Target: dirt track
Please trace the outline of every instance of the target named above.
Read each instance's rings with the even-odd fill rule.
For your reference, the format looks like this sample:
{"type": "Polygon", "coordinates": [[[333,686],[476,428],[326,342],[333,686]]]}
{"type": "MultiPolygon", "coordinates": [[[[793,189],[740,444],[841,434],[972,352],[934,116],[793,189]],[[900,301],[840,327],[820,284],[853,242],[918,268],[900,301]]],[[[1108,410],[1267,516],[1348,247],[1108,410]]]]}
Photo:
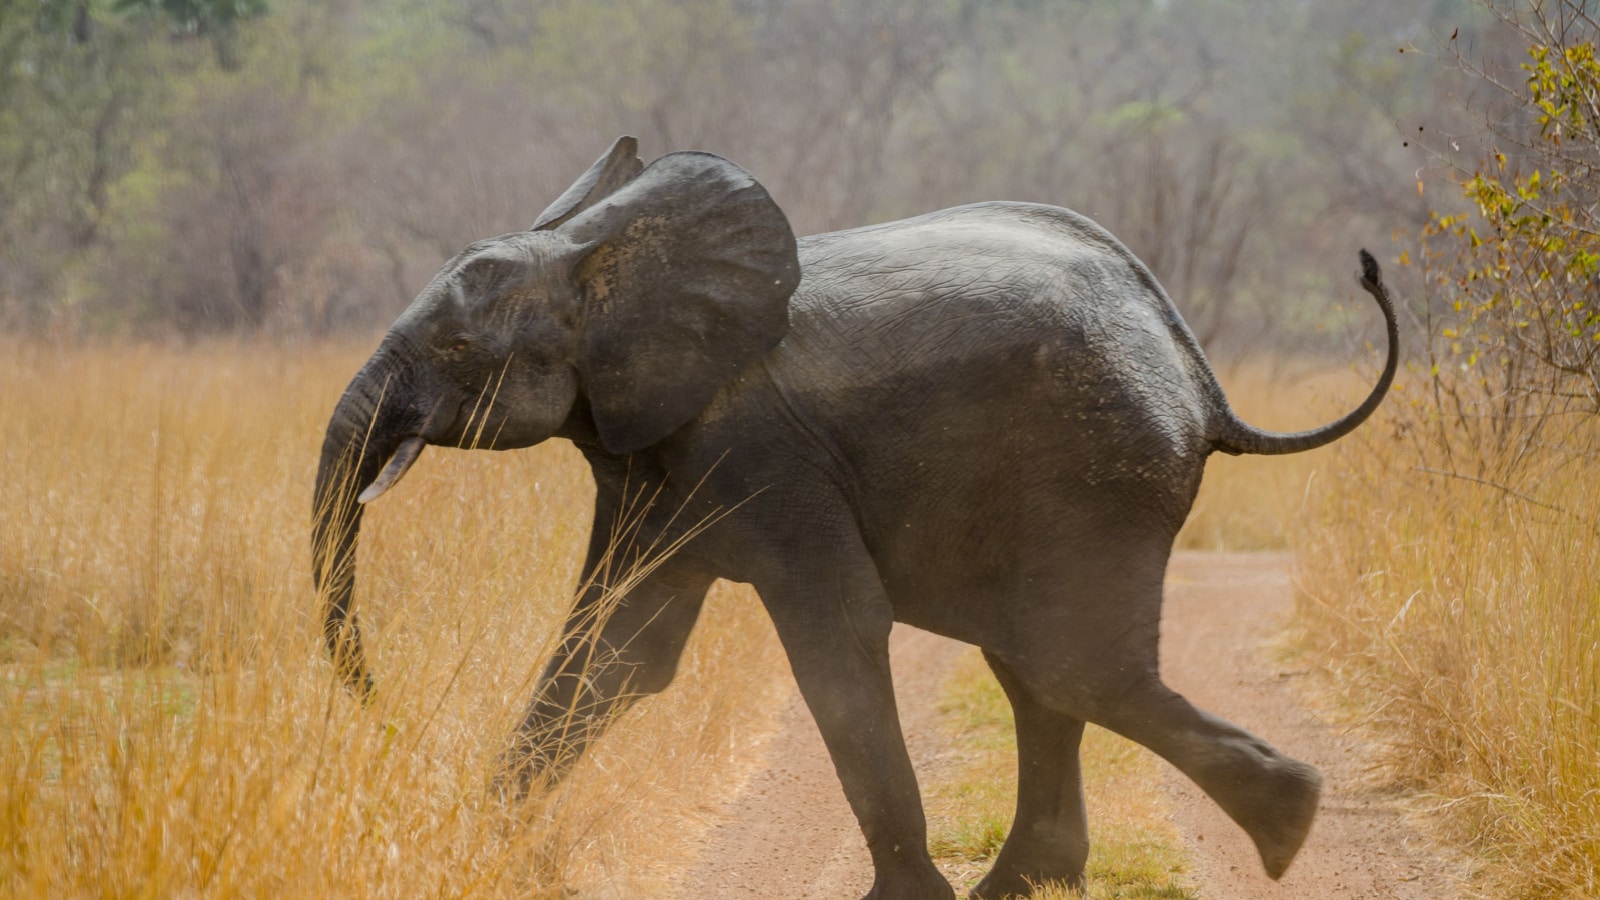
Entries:
{"type": "MultiPolygon", "coordinates": [[[[1263,875],[1250,840],[1186,779],[1169,769],[1166,790],[1174,823],[1189,849],[1193,880],[1203,896],[1220,900],[1327,898],[1450,898],[1459,892],[1445,864],[1427,852],[1389,798],[1365,786],[1362,748],[1351,736],[1325,724],[1301,702],[1299,675],[1274,663],[1265,642],[1282,626],[1291,598],[1286,554],[1178,554],[1169,571],[1163,633],[1163,668],[1166,680],[1200,706],[1259,733],[1286,752],[1320,767],[1326,779],[1319,819],[1304,849],[1283,881],[1274,884],[1263,875]]],[[[680,897],[854,898],[864,894],[872,878],[865,847],[817,733],[797,694],[791,693],[776,733],[766,748],[767,765],[723,811],[723,821],[710,834],[696,863],[679,882],[680,897]]],[[[908,628],[897,628],[891,644],[902,721],[920,778],[924,781],[942,764],[940,738],[934,725],[937,686],[962,645],[908,628]]]]}

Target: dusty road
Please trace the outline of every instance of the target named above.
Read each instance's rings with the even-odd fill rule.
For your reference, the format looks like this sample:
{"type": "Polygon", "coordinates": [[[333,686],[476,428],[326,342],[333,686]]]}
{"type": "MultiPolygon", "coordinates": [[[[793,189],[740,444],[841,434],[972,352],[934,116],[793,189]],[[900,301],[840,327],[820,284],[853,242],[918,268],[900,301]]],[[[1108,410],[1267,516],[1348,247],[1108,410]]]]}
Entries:
{"type": "MultiPolygon", "coordinates": [[[[1282,882],[1266,879],[1247,837],[1182,776],[1169,769],[1167,791],[1172,817],[1190,852],[1192,878],[1203,897],[1224,900],[1331,898],[1335,900],[1450,898],[1458,892],[1447,866],[1426,851],[1389,798],[1365,786],[1362,746],[1340,730],[1326,725],[1303,704],[1298,673],[1283,670],[1264,643],[1280,630],[1292,600],[1286,554],[1178,554],[1170,567],[1163,632],[1163,669],[1167,680],[1199,705],[1257,732],[1286,752],[1320,767],[1326,780],[1319,819],[1304,849],[1282,882]]],[[[725,809],[692,868],[679,880],[678,895],[688,898],[855,898],[871,885],[871,871],[865,848],[817,733],[797,694],[791,693],[779,727],[766,749],[767,764],[725,809]]],[[[942,763],[941,740],[935,727],[937,690],[950,662],[963,650],[960,644],[907,628],[897,628],[891,646],[902,720],[920,779],[926,782],[942,763]]]]}

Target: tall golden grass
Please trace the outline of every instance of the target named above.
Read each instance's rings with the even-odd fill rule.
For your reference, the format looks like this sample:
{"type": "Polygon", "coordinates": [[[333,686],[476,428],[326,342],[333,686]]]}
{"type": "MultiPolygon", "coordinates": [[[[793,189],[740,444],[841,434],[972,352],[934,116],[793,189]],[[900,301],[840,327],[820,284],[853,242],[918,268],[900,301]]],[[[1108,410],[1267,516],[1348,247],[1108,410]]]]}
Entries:
{"type": "Polygon", "coordinates": [[[770,698],[787,669],[764,615],[748,592],[720,585],[713,593],[674,687],[626,716],[560,790],[513,809],[490,797],[497,761],[568,605],[588,530],[591,487],[583,461],[564,444],[500,454],[431,450],[409,478],[370,510],[363,536],[357,603],[372,640],[380,696],[364,711],[339,688],[322,653],[309,565],[310,495],[322,429],[341,388],[370,347],[215,343],[180,349],[140,346],[58,348],[8,341],[0,345],[0,875],[0,894],[12,896],[554,896],[572,884],[595,896],[642,896],[664,883],[694,832],[696,809],[739,778],[746,746],[769,727],[770,698]]]}
{"type": "Polygon", "coordinates": [[[1346,442],[1333,467],[1319,511],[1299,537],[1300,611],[1308,648],[1335,676],[1351,709],[1389,739],[1387,759],[1392,777],[1426,797],[1443,832],[1473,852],[1480,887],[1491,897],[1600,897],[1600,481],[1594,477],[1593,456],[1600,430],[1581,422],[1560,445],[1503,434],[1499,440],[1469,441],[1471,424],[1433,421],[1414,381],[1392,401],[1386,419],[1346,442]]]}

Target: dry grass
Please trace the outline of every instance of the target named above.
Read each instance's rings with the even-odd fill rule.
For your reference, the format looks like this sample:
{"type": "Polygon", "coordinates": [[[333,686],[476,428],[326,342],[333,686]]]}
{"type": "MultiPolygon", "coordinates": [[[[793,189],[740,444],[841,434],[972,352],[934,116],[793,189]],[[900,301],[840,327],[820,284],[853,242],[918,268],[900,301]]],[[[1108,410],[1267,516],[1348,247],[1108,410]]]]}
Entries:
{"type": "MultiPolygon", "coordinates": [[[[1546,447],[1508,472],[1491,450],[1475,458],[1454,438],[1456,474],[1501,471],[1492,484],[1419,471],[1414,466],[1444,456],[1438,433],[1399,432],[1395,420],[1416,423],[1420,405],[1408,406],[1401,395],[1388,424],[1368,429],[1343,449],[1321,511],[1299,543],[1306,645],[1336,677],[1351,711],[1389,739],[1390,775],[1429,799],[1444,834],[1472,850],[1479,864],[1478,885],[1489,897],[1600,897],[1600,595],[1595,574],[1600,571],[1600,495],[1590,459],[1555,466],[1557,450],[1546,447]]],[[[1591,427],[1587,446],[1600,439],[1591,427]]]]}
{"type": "Polygon", "coordinates": [[[148,347],[56,348],[0,343],[0,660],[0,896],[553,896],[572,883],[594,896],[648,894],[694,833],[696,807],[742,776],[734,761],[767,726],[768,697],[785,669],[763,612],[748,593],[718,586],[673,689],[628,715],[560,791],[513,812],[490,800],[486,786],[570,598],[588,527],[591,486],[580,458],[562,444],[505,454],[430,451],[409,478],[371,510],[363,536],[359,604],[373,640],[380,697],[364,712],[338,689],[320,650],[307,547],[312,478],[326,415],[369,347],[204,345],[179,351],[148,347]]]}

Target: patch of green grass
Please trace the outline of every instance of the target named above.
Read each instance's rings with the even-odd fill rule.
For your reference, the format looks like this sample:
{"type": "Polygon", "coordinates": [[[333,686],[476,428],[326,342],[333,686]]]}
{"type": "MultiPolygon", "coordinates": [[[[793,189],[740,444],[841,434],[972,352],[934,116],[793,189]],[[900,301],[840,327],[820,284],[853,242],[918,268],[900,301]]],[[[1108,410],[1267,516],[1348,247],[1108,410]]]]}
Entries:
{"type": "MultiPolygon", "coordinates": [[[[959,760],[925,789],[932,851],[936,862],[959,887],[970,887],[989,869],[1009,830],[1015,802],[1016,757],[1012,711],[1003,692],[975,650],[962,657],[947,681],[941,705],[942,725],[957,741],[959,760]]],[[[1166,900],[1191,900],[1198,896],[1184,884],[1187,861],[1178,836],[1169,823],[1160,790],[1161,770],[1154,755],[1127,740],[1091,725],[1086,731],[1082,754],[1091,836],[1087,898],[1162,898],[1166,900]]],[[[1082,896],[1059,886],[1049,886],[1035,895],[1042,900],[1063,900],[1082,896]]]]}
{"type": "Polygon", "coordinates": [[[30,664],[0,665],[0,707],[16,712],[22,721],[45,723],[32,765],[42,784],[59,784],[64,763],[90,751],[96,729],[109,729],[122,736],[156,722],[169,729],[183,729],[191,724],[199,699],[194,679],[181,671],[157,668],[122,670],[88,668],[72,660],[52,660],[30,664]]]}

